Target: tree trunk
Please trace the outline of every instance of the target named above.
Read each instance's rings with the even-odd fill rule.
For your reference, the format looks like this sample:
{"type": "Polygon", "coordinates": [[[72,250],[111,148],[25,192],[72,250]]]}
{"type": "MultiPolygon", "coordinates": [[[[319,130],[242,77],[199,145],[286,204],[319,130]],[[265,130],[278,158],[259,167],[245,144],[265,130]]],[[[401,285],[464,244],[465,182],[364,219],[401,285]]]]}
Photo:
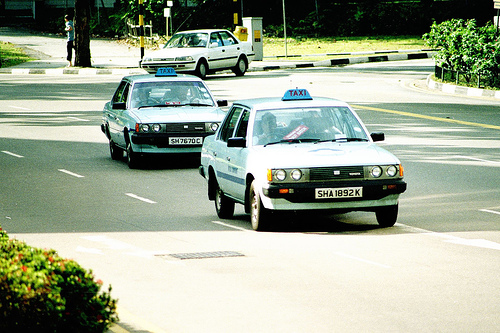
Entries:
{"type": "Polygon", "coordinates": [[[74,24],[75,28],[75,66],[82,67],[91,67],[90,42],[90,0],[75,0],[75,20],[74,24]]]}

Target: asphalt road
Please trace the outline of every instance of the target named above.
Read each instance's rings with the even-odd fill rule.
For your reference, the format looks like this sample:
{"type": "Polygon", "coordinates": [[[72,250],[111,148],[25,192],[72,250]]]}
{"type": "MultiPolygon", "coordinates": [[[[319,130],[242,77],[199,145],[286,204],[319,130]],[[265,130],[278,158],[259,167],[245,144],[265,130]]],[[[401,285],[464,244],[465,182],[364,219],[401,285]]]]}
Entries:
{"type": "Polygon", "coordinates": [[[337,97],[352,104],[371,132],[384,131],[387,139],[382,145],[401,158],[409,188],[401,197],[399,221],[393,228],[378,228],[373,212],[327,216],[308,214],[280,218],[273,233],[252,232],[248,217],[239,206],[234,220],[218,220],[212,202],[207,201],[205,180],[197,173],[197,161],[174,158],[152,159],[146,169],[130,170],[124,162],[111,161],[105,136],[99,131],[100,113],[104,102],[110,98],[121,77],[111,75],[93,76],[0,76],[0,225],[12,236],[39,247],[49,247],[93,270],[98,278],[113,286],[112,296],[118,298],[122,329],[133,332],[332,332],[387,331],[495,332],[500,324],[499,258],[500,244],[500,113],[497,101],[438,94],[426,90],[421,82],[432,70],[432,61],[421,61],[360,65],[337,68],[251,73],[240,79],[230,75],[216,75],[206,82],[220,100],[284,94],[286,88],[306,88],[314,95],[337,97]],[[181,259],[186,254],[200,259],[181,259]]]}

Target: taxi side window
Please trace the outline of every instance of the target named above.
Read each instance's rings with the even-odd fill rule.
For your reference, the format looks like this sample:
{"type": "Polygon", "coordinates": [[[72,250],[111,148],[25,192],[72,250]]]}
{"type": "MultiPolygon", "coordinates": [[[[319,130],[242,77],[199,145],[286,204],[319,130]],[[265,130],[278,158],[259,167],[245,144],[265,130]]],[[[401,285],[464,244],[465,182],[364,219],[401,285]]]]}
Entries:
{"type": "Polygon", "coordinates": [[[247,110],[246,109],[241,117],[241,118],[235,137],[241,137],[246,138],[247,133],[248,123],[250,115],[250,112],[247,110]]]}
{"type": "Polygon", "coordinates": [[[220,140],[227,142],[227,141],[232,135],[236,126],[238,120],[243,110],[241,107],[234,107],[228,112],[230,112],[229,116],[225,119],[225,121],[222,126],[220,133],[220,140]]]}
{"type": "Polygon", "coordinates": [[[122,103],[126,102],[127,97],[130,86],[130,85],[128,82],[124,81],[122,81],[116,91],[114,96],[113,97],[112,102],[115,103],[122,103]]]}
{"type": "Polygon", "coordinates": [[[218,33],[211,33],[210,40],[210,44],[212,45],[213,43],[217,43],[217,46],[221,46],[223,45],[221,39],[220,41],[220,37],[218,33]]]}

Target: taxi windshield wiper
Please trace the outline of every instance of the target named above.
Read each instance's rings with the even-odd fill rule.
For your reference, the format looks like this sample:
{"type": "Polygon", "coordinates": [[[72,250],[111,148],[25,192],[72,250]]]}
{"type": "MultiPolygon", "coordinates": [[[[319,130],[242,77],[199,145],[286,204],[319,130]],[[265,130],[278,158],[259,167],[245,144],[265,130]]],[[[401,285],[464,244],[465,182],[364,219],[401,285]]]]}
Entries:
{"type": "Polygon", "coordinates": [[[186,103],[188,104],[184,104],[182,105],[197,106],[212,106],[212,104],[200,103],[186,103]]]}
{"type": "Polygon", "coordinates": [[[265,144],[264,146],[277,144],[284,143],[290,143],[288,144],[295,143],[300,143],[313,142],[315,143],[319,141],[319,139],[309,138],[306,138],[302,139],[282,139],[278,141],[265,144]]]}
{"type": "Polygon", "coordinates": [[[364,142],[369,140],[365,138],[357,138],[354,137],[350,138],[338,138],[323,140],[319,140],[315,143],[333,142],[347,142],[360,141],[364,142]]]}

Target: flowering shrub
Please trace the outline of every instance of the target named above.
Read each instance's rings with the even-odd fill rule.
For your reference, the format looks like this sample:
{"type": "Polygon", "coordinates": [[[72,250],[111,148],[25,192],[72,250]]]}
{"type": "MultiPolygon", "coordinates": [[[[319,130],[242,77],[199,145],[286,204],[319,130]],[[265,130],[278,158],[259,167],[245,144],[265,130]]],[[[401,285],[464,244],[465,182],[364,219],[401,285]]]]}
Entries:
{"type": "Polygon", "coordinates": [[[0,228],[0,332],[105,332],[113,322],[118,320],[116,313],[116,301],[110,297],[111,285],[107,292],[98,293],[103,282],[95,281],[91,271],[87,271],[74,261],[59,257],[54,250],[45,250],[31,247],[20,241],[12,239],[0,228]]]}
{"type": "Polygon", "coordinates": [[[454,19],[438,24],[434,22],[429,33],[424,34],[423,38],[430,47],[438,49],[435,57],[437,65],[448,70],[452,70],[464,76],[467,82],[471,81],[472,77],[481,77],[486,86],[500,88],[500,45],[499,36],[496,26],[489,24],[483,27],[478,27],[475,20],[469,20],[454,19]]]}

